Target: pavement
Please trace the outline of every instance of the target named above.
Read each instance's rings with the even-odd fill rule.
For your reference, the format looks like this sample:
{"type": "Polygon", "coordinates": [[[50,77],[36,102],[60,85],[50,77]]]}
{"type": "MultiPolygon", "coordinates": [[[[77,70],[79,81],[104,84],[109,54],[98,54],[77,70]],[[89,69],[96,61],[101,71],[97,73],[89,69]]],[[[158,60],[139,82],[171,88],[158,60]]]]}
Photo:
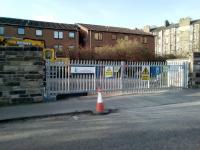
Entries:
{"type": "MultiPolygon", "coordinates": [[[[72,113],[77,112],[91,111],[95,111],[97,96],[83,96],[85,97],[70,98],[70,99],[51,102],[39,103],[35,104],[11,106],[4,107],[0,107],[0,122],[5,122],[9,121],[16,120],[31,118],[43,117],[54,116],[72,113]]],[[[113,97],[103,95],[104,104],[107,109],[119,109],[119,110],[139,108],[145,107],[160,106],[172,104],[181,103],[195,102],[199,103],[200,101],[199,96],[200,98],[200,89],[186,89],[182,90],[170,90],[166,92],[162,93],[139,95],[137,95],[111,96],[113,97]]]]}

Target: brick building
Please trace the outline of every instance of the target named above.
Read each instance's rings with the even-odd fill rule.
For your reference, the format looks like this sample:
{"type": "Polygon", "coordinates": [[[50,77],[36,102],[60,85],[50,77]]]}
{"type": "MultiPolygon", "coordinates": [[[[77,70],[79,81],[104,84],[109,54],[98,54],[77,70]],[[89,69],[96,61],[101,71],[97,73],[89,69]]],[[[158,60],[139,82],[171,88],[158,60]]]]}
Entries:
{"type": "Polygon", "coordinates": [[[0,17],[0,36],[8,37],[25,38],[45,41],[46,48],[52,48],[56,49],[56,56],[66,56],[69,49],[76,49],[81,48],[93,50],[97,47],[107,46],[107,45],[111,46],[115,45],[118,39],[127,39],[137,41],[143,45],[147,49],[154,53],[154,36],[141,30],[131,30],[133,29],[115,27],[95,25],[85,24],[70,24],[58,23],[39,21],[19,19],[0,17]]]}
{"type": "Polygon", "coordinates": [[[139,29],[134,30],[126,28],[113,27],[107,26],[94,25],[88,24],[78,24],[78,25],[80,29],[80,36],[79,34],[80,39],[79,42],[80,46],[85,48],[94,50],[96,47],[100,47],[108,45],[108,46],[112,46],[116,44],[117,43],[117,39],[126,39],[136,41],[142,44],[146,49],[151,50],[154,54],[154,37],[152,34],[144,32],[141,30],[137,30],[139,29]]]}
{"type": "Polygon", "coordinates": [[[37,21],[20,19],[8,18],[0,17],[0,36],[11,37],[23,38],[27,38],[37,40],[41,40],[45,41],[46,48],[52,48],[56,49],[57,55],[57,56],[66,54],[68,49],[73,48],[77,48],[79,43],[78,40],[79,40],[78,33],[78,29],[77,25],[71,24],[56,23],[48,22],[37,21]]]}

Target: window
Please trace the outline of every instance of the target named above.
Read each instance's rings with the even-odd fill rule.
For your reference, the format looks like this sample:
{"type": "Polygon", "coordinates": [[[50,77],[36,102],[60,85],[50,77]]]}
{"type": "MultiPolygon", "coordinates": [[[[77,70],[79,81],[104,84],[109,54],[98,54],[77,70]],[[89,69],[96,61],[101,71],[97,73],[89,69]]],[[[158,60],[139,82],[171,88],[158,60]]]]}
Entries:
{"type": "Polygon", "coordinates": [[[95,40],[102,40],[103,38],[103,37],[102,33],[95,33],[95,40]]]}
{"type": "Polygon", "coordinates": [[[63,32],[58,31],[54,31],[54,38],[57,39],[63,39],[63,32]]]}
{"type": "MultiPolygon", "coordinates": [[[[141,37],[140,39],[141,43],[145,43],[146,45],[147,41],[147,37],[141,37]]],[[[166,40],[166,42],[167,42],[167,41],[166,40]]]]}
{"type": "Polygon", "coordinates": [[[4,27],[0,27],[0,35],[4,35],[4,27]]]}
{"type": "Polygon", "coordinates": [[[36,29],[36,36],[42,36],[43,32],[42,34],[42,30],[38,29],[36,29]]]}
{"type": "Polygon", "coordinates": [[[58,50],[62,51],[63,50],[63,46],[61,45],[54,45],[54,47],[57,51],[58,50]]]}
{"type": "Polygon", "coordinates": [[[116,40],[117,39],[117,35],[113,34],[112,35],[112,40],[116,40]]]}
{"type": "Polygon", "coordinates": [[[24,35],[25,33],[25,29],[23,27],[19,27],[18,30],[18,34],[20,35],[24,35]]]}
{"type": "Polygon", "coordinates": [[[71,32],[73,31],[69,32],[68,37],[72,39],[76,38],[75,37],[75,32],[71,32]]]}
{"type": "Polygon", "coordinates": [[[147,37],[144,37],[144,43],[147,43],[147,37]]]}
{"type": "Polygon", "coordinates": [[[56,50],[56,56],[60,56],[63,55],[64,50],[63,52],[63,46],[61,45],[54,45],[54,49],[56,50]]]}
{"type": "Polygon", "coordinates": [[[128,36],[127,35],[123,37],[125,38],[123,39],[128,40],[128,36]]]}
{"type": "Polygon", "coordinates": [[[73,45],[67,47],[70,49],[74,49],[76,47],[73,45]]]}

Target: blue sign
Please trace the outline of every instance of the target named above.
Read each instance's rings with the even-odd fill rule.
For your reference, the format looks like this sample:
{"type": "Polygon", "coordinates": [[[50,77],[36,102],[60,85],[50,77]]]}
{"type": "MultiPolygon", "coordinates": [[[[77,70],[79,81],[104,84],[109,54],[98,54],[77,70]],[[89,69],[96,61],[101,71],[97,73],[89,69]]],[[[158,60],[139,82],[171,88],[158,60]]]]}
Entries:
{"type": "Polygon", "coordinates": [[[158,66],[153,66],[155,67],[150,67],[150,73],[151,77],[154,77],[160,74],[161,72],[161,68],[158,66]]]}

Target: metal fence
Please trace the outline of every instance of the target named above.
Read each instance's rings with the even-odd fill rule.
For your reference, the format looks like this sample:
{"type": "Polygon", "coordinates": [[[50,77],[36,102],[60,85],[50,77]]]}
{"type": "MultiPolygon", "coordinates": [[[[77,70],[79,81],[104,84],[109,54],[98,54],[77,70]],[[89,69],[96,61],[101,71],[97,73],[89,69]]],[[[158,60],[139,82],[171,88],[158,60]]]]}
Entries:
{"type": "Polygon", "coordinates": [[[178,88],[187,88],[188,84],[188,62],[169,62],[171,63],[163,62],[135,62],[113,61],[91,61],[71,60],[70,63],[60,62],[54,62],[46,61],[46,83],[45,92],[47,96],[62,94],[73,93],[82,93],[86,92],[91,94],[95,93],[96,89],[99,88],[104,92],[121,93],[144,93],[158,91],[169,88],[173,87],[178,88]]]}

